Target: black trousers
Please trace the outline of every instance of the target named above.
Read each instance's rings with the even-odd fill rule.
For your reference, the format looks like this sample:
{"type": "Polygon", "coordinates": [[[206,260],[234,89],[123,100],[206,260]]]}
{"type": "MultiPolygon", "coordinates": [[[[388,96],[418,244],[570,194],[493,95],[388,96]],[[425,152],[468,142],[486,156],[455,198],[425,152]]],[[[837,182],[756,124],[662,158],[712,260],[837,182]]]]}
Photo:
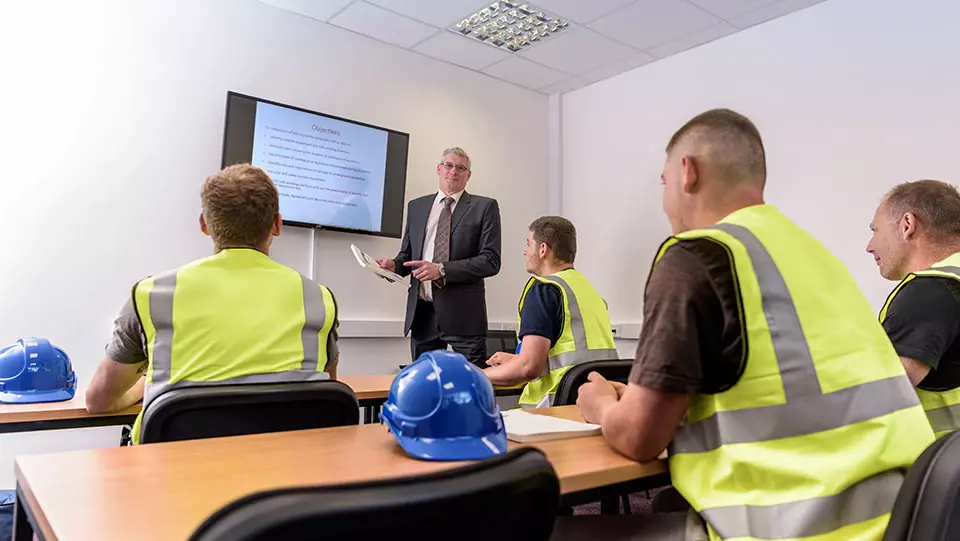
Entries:
{"type": "Polygon", "coordinates": [[[485,335],[471,336],[456,336],[443,333],[440,327],[433,303],[420,299],[417,303],[416,311],[411,328],[411,354],[414,361],[424,352],[439,350],[446,350],[448,345],[455,351],[462,354],[474,364],[482,368],[486,368],[487,352],[485,335]]]}

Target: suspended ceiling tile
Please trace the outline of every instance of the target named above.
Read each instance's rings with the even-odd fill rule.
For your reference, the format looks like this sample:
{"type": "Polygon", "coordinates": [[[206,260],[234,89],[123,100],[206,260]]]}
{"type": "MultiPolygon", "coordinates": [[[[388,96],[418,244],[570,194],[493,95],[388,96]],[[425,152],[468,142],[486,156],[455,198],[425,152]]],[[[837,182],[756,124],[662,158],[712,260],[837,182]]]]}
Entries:
{"type": "Polygon", "coordinates": [[[611,77],[647,64],[655,60],[655,58],[646,53],[639,53],[632,57],[612,63],[595,70],[580,75],[578,76],[589,84],[611,77]]]}
{"type": "Polygon", "coordinates": [[[530,4],[560,17],[568,19],[574,22],[584,24],[633,2],[635,0],[535,0],[530,4]]]}
{"type": "Polygon", "coordinates": [[[657,58],[664,58],[707,43],[734,33],[739,29],[728,23],[722,22],[694,32],[672,41],[647,49],[648,53],[657,58]]]}
{"type": "Polygon", "coordinates": [[[573,77],[538,90],[548,95],[565,93],[582,87],[586,85],[586,82],[576,77],[573,77]]]}
{"type": "Polygon", "coordinates": [[[619,41],[640,49],[644,49],[676,39],[722,21],[717,17],[684,0],[640,0],[626,7],[592,22],[588,26],[619,41]]]}
{"type": "Polygon", "coordinates": [[[578,27],[567,30],[560,34],[549,38],[520,53],[521,56],[547,66],[573,75],[596,69],[612,62],[626,58],[638,52],[637,50],[608,38],[587,28],[578,27]]]}
{"type": "Polygon", "coordinates": [[[356,2],[331,19],[330,23],[407,49],[439,31],[436,28],[392,12],[365,2],[356,2]]]}
{"type": "Polygon", "coordinates": [[[775,3],[730,19],[729,22],[740,28],[747,28],[808,7],[822,2],[824,0],[781,0],[775,3]]]}
{"type": "Polygon", "coordinates": [[[366,0],[372,3],[396,12],[440,28],[445,28],[474,13],[481,8],[491,4],[493,0],[373,0],[366,0]]]}
{"type": "Polygon", "coordinates": [[[727,19],[777,2],[779,0],[689,0],[703,9],[721,18],[727,19]]]}
{"type": "Polygon", "coordinates": [[[263,3],[269,4],[293,12],[322,21],[326,21],[332,16],[351,3],[352,0],[259,0],[263,3]]]}
{"type": "Polygon", "coordinates": [[[483,72],[506,81],[535,90],[543,88],[569,78],[569,75],[535,63],[518,56],[513,56],[505,60],[492,65],[482,70],[483,72]]]}
{"type": "Polygon", "coordinates": [[[414,47],[413,50],[429,56],[475,70],[480,70],[494,63],[512,56],[512,54],[498,48],[469,39],[450,31],[444,31],[428,39],[414,47]]]}

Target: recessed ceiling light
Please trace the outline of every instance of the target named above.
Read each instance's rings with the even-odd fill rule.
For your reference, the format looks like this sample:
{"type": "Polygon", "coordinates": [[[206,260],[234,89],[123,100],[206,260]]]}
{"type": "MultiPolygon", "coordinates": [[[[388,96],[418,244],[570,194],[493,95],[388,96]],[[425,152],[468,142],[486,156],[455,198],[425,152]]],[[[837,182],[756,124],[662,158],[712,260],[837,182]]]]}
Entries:
{"type": "Polygon", "coordinates": [[[450,29],[460,34],[514,53],[530,47],[569,28],[570,23],[548,14],[528,4],[500,0],[481,9],[457,23],[450,29]]]}

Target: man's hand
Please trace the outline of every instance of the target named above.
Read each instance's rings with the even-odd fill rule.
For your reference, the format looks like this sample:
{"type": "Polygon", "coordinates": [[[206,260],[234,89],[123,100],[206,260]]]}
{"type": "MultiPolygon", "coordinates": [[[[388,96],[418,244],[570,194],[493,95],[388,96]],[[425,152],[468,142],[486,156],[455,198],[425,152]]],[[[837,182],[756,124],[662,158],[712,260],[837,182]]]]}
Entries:
{"type": "Polygon", "coordinates": [[[516,355],[504,352],[497,352],[487,360],[486,364],[490,366],[497,366],[509,361],[515,357],[516,355]]]}
{"type": "Polygon", "coordinates": [[[608,408],[616,404],[619,399],[619,394],[617,388],[597,372],[591,372],[588,376],[588,383],[582,385],[578,390],[578,397],[577,404],[581,414],[586,422],[598,424],[602,422],[604,414],[608,408]]]}
{"type": "Polygon", "coordinates": [[[421,260],[415,260],[404,263],[404,266],[409,267],[417,267],[412,273],[415,278],[420,281],[433,281],[441,278],[440,270],[440,265],[429,261],[421,260]]]}
{"type": "Polygon", "coordinates": [[[619,382],[613,381],[608,381],[608,383],[613,386],[617,393],[618,399],[622,398],[623,394],[627,387],[625,384],[619,382]]]}
{"type": "Polygon", "coordinates": [[[392,272],[396,272],[396,265],[393,259],[384,258],[380,258],[375,260],[381,269],[388,270],[392,272]]]}

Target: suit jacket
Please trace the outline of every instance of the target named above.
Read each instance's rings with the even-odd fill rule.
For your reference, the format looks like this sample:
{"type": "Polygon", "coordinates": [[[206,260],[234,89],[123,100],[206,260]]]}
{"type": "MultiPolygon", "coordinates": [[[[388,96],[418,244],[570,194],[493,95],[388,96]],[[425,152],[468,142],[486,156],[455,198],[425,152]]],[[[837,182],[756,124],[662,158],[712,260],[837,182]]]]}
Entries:
{"type": "MultiPolygon", "coordinates": [[[[433,300],[441,332],[453,336],[471,336],[486,335],[488,328],[484,279],[498,274],[501,264],[501,226],[498,200],[464,192],[454,210],[451,219],[450,259],[444,264],[445,284],[442,288],[432,288],[433,300]]],[[[433,254],[423,254],[427,221],[436,193],[409,201],[407,211],[407,221],[400,251],[395,259],[398,274],[405,276],[411,273],[412,267],[404,267],[403,263],[413,260],[430,259],[433,254]]],[[[420,287],[420,281],[412,277],[408,295],[404,328],[405,335],[409,332],[413,324],[420,287]]]]}

